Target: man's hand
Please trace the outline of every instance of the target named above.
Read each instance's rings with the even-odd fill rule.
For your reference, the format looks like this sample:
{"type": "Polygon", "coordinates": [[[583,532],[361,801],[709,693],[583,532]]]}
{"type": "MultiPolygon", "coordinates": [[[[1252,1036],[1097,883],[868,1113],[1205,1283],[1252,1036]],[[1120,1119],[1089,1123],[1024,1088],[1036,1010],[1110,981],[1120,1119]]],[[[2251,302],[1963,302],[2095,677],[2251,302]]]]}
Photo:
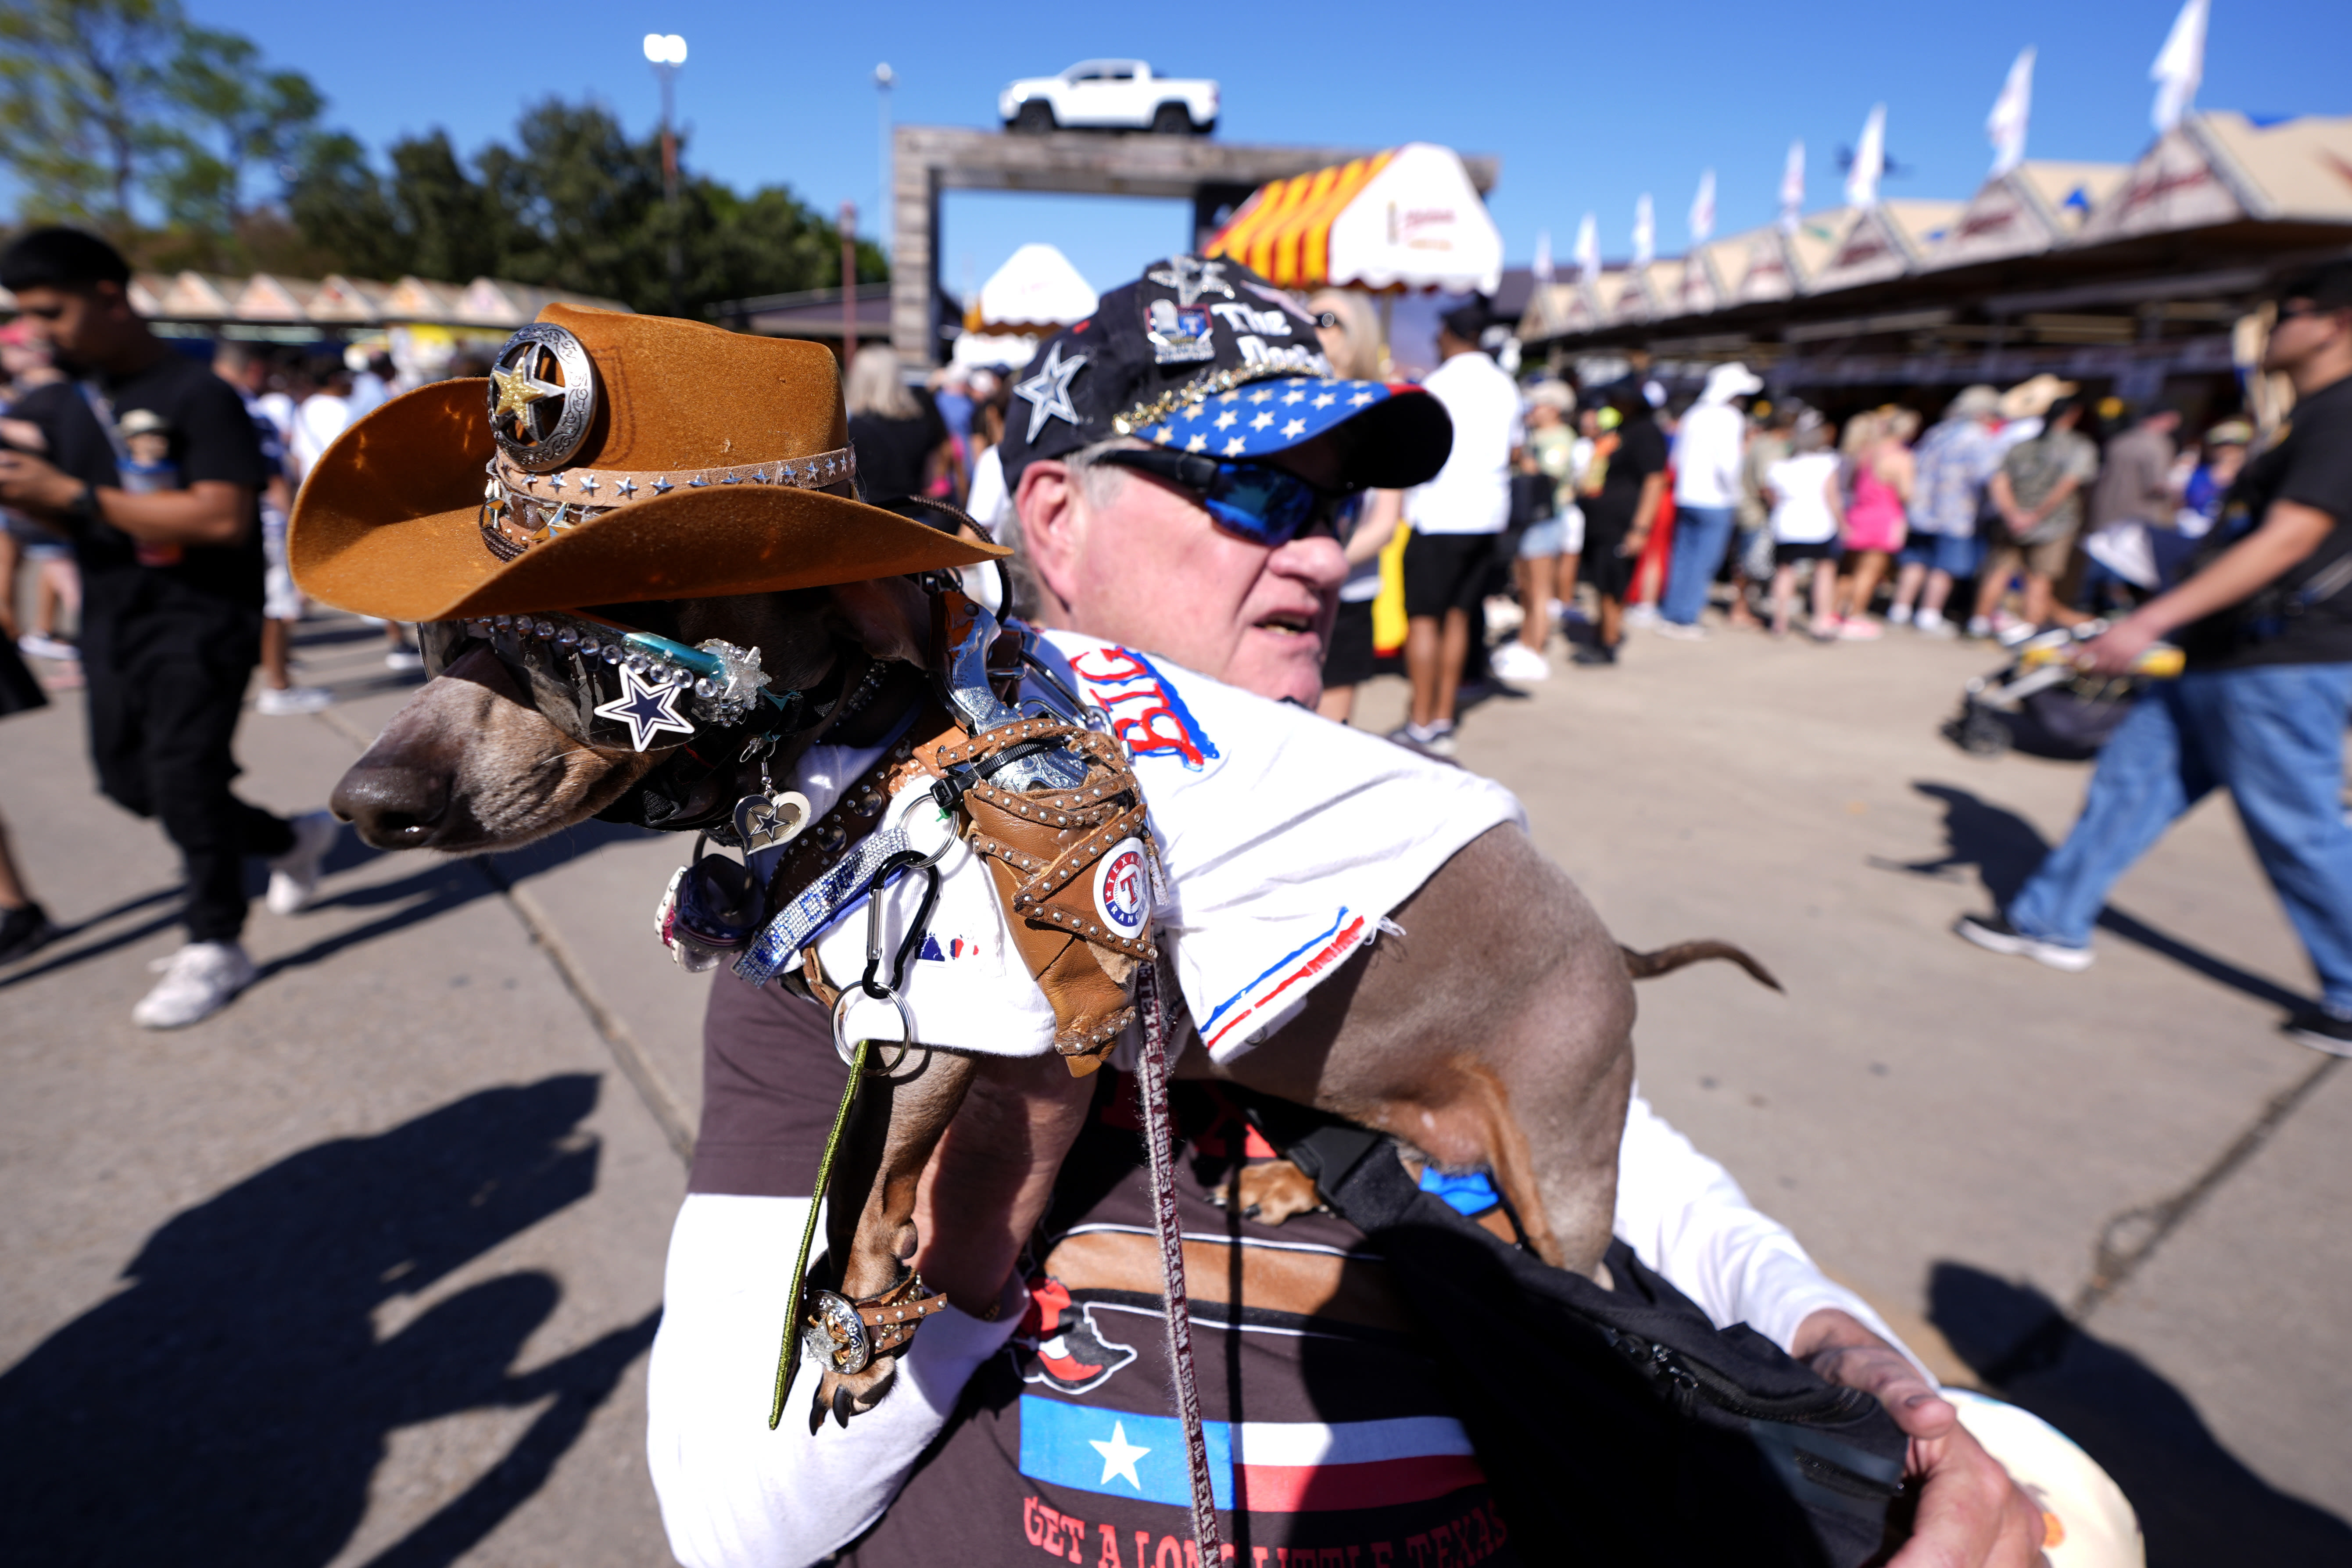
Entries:
{"type": "Polygon", "coordinates": [[[2160,629],[2137,613],[2112,626],[2109,629],[2075,650],[2073,660],[2077,669],[2109,676],[2126,675],[2136,661],[2161,635],[2160,629]]]}
{"type": "Polygon", "coordinates": [[[42,458],[19,452],[0,450],[0,504],[47,518],[67,512],[80,494],[82,483],[42,458]]]}
{"type": "Polygon", "coordinates": [[[1647,529],[1629,531],[1617,546],[1616,554],[1622,557],[1632,557],[1640,555],[1645,550],[1649,532],[1647,529]]]}
{"type": "Polygon", "coordinates": [[[2042,1512],[1958,1422],[1958,1412],[1901,1352],[1843,1310],[1824,1308],[1808,1315],[1800,1327],[1790,1352],[1830,1382],[1862,1390],[1877,1397],[1909,1439],[1905,1477],[1919,1497],[1912,1537],[1889,1562],[1888,1568],[2044,1568],[2042,1512]]]}

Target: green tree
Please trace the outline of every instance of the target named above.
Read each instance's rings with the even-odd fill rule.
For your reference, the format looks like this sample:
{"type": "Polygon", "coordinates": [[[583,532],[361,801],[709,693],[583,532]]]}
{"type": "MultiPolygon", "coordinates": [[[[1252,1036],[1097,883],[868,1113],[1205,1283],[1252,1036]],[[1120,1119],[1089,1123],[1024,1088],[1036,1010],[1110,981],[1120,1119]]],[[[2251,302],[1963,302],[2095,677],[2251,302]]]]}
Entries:
{"type": "Polygon", "coordinates": [[[162,168],[176,161],[182,147],[172,123],[175,109],[169,68],[185,28],[176,0],[0,0],[0,155],[26,190],[23,217],[83,222],[125,236],[135,226],[133,203],[162,168]]]}
{"type": "MultiPolygon", "coordinates": [[[[837,284],[840,268],[839,232],[785,188],[770,186],[745,195],[706,175],[682,177],[675,219],[666,200],[657,136],[632,141],[607,108],[550,99],[524,110],[510,144],[493,142],[467,164],[439,131],[393,144],[381,172],[348,135],[317,135],[307,141],[289,197],[289,213],[307,245],[353,275],[392,278],[405,272],[458,282],[481,274],[617,300],[644,310],[668,310],[667,247],[675,220],[684,263],[684,302],[689,314],[704,316],[720,300],[837,284]]],[[[879,249],[861,242],[856,270],[862,281],[887,277],[879,249]]]]}
{"type": "Polygon", "coordinates": [[[163,175],[158,193],[172,220],[190,226],[226,232],[234,229],[247,211],[244,187],[256,168],[276,175],[286,167],[325,107],[315,86],[299,71],[266,69],[258,47],[242,36],[200,27],[186,27],[166,71],[167,91],[183,114],[176,157],[163,175]]]}

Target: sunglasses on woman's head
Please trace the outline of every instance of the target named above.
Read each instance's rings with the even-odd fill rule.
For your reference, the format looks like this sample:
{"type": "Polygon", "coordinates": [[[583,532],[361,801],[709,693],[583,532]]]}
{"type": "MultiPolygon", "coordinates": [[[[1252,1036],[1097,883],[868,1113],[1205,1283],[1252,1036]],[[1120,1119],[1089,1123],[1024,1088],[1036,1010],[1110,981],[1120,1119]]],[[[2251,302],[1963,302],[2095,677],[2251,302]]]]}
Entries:
{"type": "Polygon", "coordinates": [[[1356,493],[1328,491],[1283,468],[1255,463],[1223,461],[1202,455],[1150,448],[1113,448],[1096,460],[1147,474],[1195,494],[1217,526],[1270,548],[1278,548],[1303,535],[1327,533],[1344,546],[1355,527],[1359,498],[1356,493]]]}

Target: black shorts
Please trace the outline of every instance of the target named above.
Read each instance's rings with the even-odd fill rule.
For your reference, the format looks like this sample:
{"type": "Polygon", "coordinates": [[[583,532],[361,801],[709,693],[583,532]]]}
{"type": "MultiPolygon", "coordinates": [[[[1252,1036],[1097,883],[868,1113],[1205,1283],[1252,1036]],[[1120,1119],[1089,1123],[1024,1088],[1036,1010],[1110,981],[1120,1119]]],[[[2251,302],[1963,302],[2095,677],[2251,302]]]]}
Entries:
{"type": "Polygon", "coordinates": [[[1468,610],[1480,604],[1489,567],[1496,557],[1499,535],[1494,533],[1465,534],[1415,532],[1408,539],[1403,555],[1402,569],[1406,614],[1411,618],[1439,617],[1454,609],[1468,610]]]}
{"type": "Polygon", "coordinates": [[[1326,688],[1349,687],[1359,684],[1378,673],[1378,658],[1375,650],[1373,601],[1340,602],[1323,666],[1322,678],[1326,688]]]}
{"type": "Polygon", "coordinates": [[[1775,540],[1773,547],[1775,566],[1810,560],[1836,562],[1843,552],[1841,541],[1833,540],[1812,542],[1787,542],[1775,540]]]}

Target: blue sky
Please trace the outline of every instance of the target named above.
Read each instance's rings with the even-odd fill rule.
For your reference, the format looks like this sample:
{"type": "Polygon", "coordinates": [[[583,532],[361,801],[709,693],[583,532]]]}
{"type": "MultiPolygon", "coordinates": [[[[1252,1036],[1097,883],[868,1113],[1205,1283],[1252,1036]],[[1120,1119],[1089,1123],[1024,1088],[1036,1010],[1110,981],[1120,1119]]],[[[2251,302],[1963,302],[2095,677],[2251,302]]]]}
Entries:
{"type": "MultiPolygon", "coordinates": [[[[1718,235],[1770,220],[1788,141],[1807,141],[1811,206],[1839,200],[1838,147],[1853,144],[1873,103],[1888,104],[1888,151],[1909,173],[1885,183],[1886,196],[1965,197],[1990,161],[1981,124],[2018,48],[2039,47],[2031,156],[2128,161],[2148,142],[2149,68],[2179,0],[1984,0],[1960,5],[1677,4],[1428,5],[1297,3],[1270,11],[1052,3],[757,6],[663,0],[579,0],[562,7],[407,0],[389,11],[300,0],[189,0],[198,19],[252,36],[271,59],[306,70],[331,99],[330,117],[373,145],[439,124],[467,151],[507,132],[523,103],[548,94],[598,97],[636,129],[657,121],[658,90],[640,50],[646,31],[683,34],[691,50],[677,87],[690,163],[740,185],[782,181],[827,211],[846,197],[871,216],[879,187],[877,61],[898,73],[890,110],[899,121],[990,125],[1002,85],[1092,56],[1139,56],[1165,73],[1213,76],[1223,83],[1224,139],[1376,147],[1421,139],[1501,155],[1502,177],[1490,203],[1512,261],[1527,260],[1542,228],[1564,259],[1580,214],[1596,211],[1605,255],[1627,252],[1636,195],[1655,193],[1661,253],[1679,251],[1700,171],[1718,171],[1718,235]]],[[[2352,113],[2352,5],[2344,0],[2215,0],[2200,104],[2262,114],[2352,113]]],[[[1020,242],[1055,242],[1098,288],[1121,280],[1186,238],[1187,207],[1176,203],[970,193],[948,198],[941,256],[949,286],[983,278],[1020,242]]]]}

